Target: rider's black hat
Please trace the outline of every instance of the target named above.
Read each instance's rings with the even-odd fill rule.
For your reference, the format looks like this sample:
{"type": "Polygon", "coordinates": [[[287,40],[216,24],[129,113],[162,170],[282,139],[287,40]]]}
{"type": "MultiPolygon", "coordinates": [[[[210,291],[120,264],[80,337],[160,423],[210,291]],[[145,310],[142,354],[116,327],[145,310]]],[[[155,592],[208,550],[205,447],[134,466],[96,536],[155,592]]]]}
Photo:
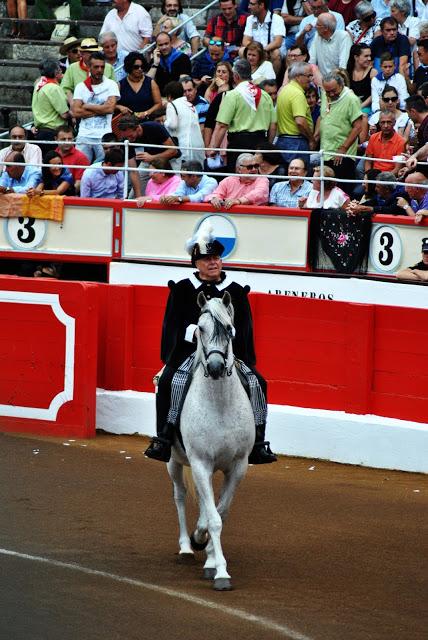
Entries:
{"type": "Polygon", "coordinates": [[[192,266],[196,266],[196,261],[203,257],[212,255],[217,256],[221,256],[226,248],[224,246],[220,241],[215,238],[211,224],[207,221],[204,221],[200,226],[194,236],[187,242],[186,246],[187,250],[191,257],[192,266]]]}

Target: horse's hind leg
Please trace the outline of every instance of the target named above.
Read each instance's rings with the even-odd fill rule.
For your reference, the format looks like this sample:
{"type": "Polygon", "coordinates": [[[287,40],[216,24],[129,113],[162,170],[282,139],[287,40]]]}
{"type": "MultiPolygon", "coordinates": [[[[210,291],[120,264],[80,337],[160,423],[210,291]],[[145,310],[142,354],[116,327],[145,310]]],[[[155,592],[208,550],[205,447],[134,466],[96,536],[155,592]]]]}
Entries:
{"type": "Polygon", "coordinates": [[[178,516],[179,528],[179,554],[187,556],[190,555],[193,557],[193,552],[191,548],[189,535],[187,530],[185,502],[186,496],[186,489],[183,477],[183,466],[175,460],[171,458],[167,465],[168,472],[173,483],[173,494],[178,516]]]}

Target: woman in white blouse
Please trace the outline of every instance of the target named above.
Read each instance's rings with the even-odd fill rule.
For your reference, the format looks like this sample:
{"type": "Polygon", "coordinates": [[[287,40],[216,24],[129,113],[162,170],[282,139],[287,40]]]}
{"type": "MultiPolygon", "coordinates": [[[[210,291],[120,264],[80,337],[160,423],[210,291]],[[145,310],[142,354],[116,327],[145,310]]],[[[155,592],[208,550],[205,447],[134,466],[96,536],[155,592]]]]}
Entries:
{"type": "Polygon", "coordinates": [[[335,176],[334,170],[328,166],[324,166],[324,175],[326,179],[324,181],[324,204],[321,203],[320,192],[320,166],[314,168],[313,179],[313,187],[307,197],[302,197],[299,201],[299,208],[315,209],[313,208],[335,209],[342,208],[349,200],[349,196],[340,189],[336,184],[334,180],[335,176]]]}
{"type": "Polygon", "coordinates": [[[266,60],[266,55],[262,45],[258,42],[254,41],[247,46],[244,51],[244,57],[250,64],[252,73],[251,78],[254,83],[258,84],[264,80],[269,79],[276,79],[276,75],[271,62],[266,60]]]}

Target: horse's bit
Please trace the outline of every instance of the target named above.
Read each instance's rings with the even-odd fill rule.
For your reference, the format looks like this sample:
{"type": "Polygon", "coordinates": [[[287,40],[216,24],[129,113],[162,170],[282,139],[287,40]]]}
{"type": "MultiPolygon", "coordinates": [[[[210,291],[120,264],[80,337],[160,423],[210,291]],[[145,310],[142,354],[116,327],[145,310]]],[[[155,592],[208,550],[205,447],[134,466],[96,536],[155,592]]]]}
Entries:
{"type": "MultiPolygon", "coordinates": [[[[201,344],[203,352],[205,359],[205,363],[211,355],[216,354],[220,355],[223,359],[225,370],[222,377],[226,375],[229,377],[231,376],[233,371],[234,361],[232,363],[229,369],[227,367],[227,353],[224,352],[218,349],[213,349],[208,352],[205,347],[201,337],[201,344]]],[[[206,364],[201,362],[204,370],[204,376],[209,378],[209,375],[206,364]]],[[[229,336],[227,342],[227,347],[231,340],[231,336],[229,336]]],[[[201,313],[209,313],[209,311],[204,311],[201,313]]]]}

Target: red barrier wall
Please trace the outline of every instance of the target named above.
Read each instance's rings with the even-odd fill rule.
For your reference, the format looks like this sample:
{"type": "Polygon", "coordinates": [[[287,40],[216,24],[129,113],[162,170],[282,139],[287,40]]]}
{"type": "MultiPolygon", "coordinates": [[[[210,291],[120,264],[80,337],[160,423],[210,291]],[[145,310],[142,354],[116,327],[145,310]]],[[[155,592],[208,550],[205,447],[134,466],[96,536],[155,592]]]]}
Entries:
{"type": "Polygon", "coordinates": [[[98,287],[94,284],[50,281],[43,279],[31,279],[0,277],[0,320],[2,328],[0,339],[0,430],[34,433],[55,436],[91,437],[95,435],[95,416],[97,359],[98,287]]]}
{"type": "MultiPolygon", "coordinates": [[[[258,367],[269,383],[269,403],[343,411],[359,414],[374,414],[424,422],[428,413],[428,375],[425,362],[428,354],[428,311],[394,307],[292,298],[251,293],[250,299],[254,318],[258,367]]],[[[166,287],[124,286],[105,285],[102,300],[102,323],[100,352],[105,351],[98,385],[113,390],[130,389],[153,392],[152,376],[160,369],[159,346],[163,314],[168,291],[166,287]]]]}

